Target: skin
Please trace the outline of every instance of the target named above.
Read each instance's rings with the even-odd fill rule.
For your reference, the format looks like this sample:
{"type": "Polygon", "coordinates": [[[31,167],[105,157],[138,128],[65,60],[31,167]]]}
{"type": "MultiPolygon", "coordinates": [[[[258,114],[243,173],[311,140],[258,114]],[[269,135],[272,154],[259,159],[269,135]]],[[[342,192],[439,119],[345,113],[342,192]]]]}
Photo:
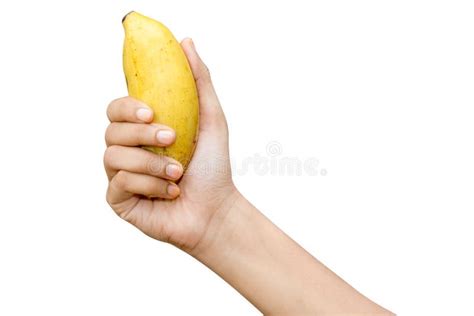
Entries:
{"type": "Polygon", "coordinates": [[[168,126],[150,123],[154,115],[147,105],[129,97],[120,98],[111,102],[107,111],[110,122],[106,132],[106,147],[104,163],[109,182],[107,193],[107,202],[119,216],[151,237],[174,245],[196,258],[224,279],[265,315],[394,315],[363,296],[317,260],[279,229],[241,195],[233,183],[229,161],[228,132],[226,120],[213,86],[208,69],[197,53],[192,40],[186,39],[181,44],[189,62],[197,85],[200,104],[200,123],[199,138],[194,155],[186,173],[178,162],[168,157],[156,155],[139,147],[143,145],[166,147],[174,142],[176,135],[168,126]]]}

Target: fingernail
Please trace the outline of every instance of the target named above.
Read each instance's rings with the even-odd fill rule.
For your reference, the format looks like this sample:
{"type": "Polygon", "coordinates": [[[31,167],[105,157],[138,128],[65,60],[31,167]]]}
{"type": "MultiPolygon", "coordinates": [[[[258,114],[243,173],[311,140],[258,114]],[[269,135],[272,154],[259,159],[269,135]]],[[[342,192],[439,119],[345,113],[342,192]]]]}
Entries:
{"type": "Polygon", "coordinates": [[[192,48],[195,50],[195,45],[193,39],[190,38],[190,43],[192,48]]]}
{"type": "Polygon", "coordinates": [[[156,136],[159,143],[164,144],[171,144],[173,141],[175,137],[175,135],[174,131],[168,130],[159,130],[156,136]]]}
{"type": "Polygon", "coordinates": [[[176,179],[180,177],[182,173],[182,168],[179,166],[175,164],[168,164],[166,168],[166,175],[174,179],[176,179]]]}
{"type": "Polygon", "coordinates": [[[180,191],[178,187],[174,184],[169,184],[167,188],[167,191],[168,195],[173,197],[179,195],[180,191]]]}
{"type": "Polygon", "coordinates": [[[146,108],[140,108],[136,111],[136,115],[138,119],[144,122],[147,122],[151,120],[153,114],[152,111],[146,108]]]}

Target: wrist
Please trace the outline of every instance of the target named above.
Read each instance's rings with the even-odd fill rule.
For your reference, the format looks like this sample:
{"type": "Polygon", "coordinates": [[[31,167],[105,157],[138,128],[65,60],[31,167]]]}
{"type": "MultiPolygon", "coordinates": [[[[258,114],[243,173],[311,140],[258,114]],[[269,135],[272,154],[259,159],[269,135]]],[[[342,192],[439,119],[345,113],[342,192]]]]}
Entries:
{"type": "Polygon", "coordinates": [[[231,240],[236,236],[239,225],[240,217],[245,216],[245,205],[250,204],[241,193],[235,188],[231,192],[214,213],[209,223],[205,232],[197,244],[187,252],[201,262],[206,262],[208,257],[213,257],[218,253],[225,251],[226,245],[231,245],[231,240]]]}

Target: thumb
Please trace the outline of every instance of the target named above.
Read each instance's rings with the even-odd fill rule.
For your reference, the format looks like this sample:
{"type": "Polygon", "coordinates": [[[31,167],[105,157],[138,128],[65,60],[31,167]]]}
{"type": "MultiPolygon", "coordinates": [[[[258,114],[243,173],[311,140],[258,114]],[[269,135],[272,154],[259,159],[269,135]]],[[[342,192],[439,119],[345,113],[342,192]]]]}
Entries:
{"type": "Polygon", "coordinates": [[[203,125],[212,124],[212,123],[220,120],[225,121],[221,107],[211,79],[209,70],[196,51],[194,43],[190,38],[182,40],[181,45],[190,65],[197,87],[200,106],[200,112],[203,125]]]}

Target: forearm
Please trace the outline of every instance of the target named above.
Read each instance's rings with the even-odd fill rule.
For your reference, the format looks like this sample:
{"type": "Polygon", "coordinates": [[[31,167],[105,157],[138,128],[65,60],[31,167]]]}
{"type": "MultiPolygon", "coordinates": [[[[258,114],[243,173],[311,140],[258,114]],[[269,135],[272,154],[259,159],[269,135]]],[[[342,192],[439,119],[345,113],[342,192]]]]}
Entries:
{"type": "Polygon", "coordinates": [[[219,275],[244,296],[265,315],[310,315],[334,313],[386,314],[391,314],[360,294],[313,257],[280,230],[237,192],[236,196],[224,210],[216,214],[209,226],[209,231],[192,254],[199,260],[219,275]]]}

